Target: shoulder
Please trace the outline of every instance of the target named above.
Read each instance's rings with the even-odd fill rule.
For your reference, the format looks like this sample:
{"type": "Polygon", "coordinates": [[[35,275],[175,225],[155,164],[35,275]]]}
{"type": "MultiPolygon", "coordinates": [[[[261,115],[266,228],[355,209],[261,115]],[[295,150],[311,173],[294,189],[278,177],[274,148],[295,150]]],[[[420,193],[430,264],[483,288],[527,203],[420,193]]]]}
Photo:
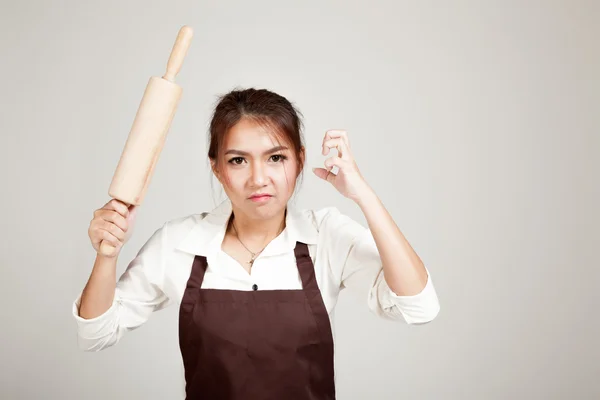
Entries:
{"type": "Polygon", "coordinates": [[[206,212],[196,213],[178,217],[168,220],[164,224],[162,228],[167,229],[171,232],[176,233],[180,233],[185,231],[191,229],[203,220],[210,213],[206,212]]]}
{"type": "Polygon", "coordinates": [[[309,209],[302,212],[305,220],[310,221],[312,228],[315,232],[315,236],[309,236],[317,247],[321,249],[318,253],[325,257],[320,260],[326,262],[333,266],[344,266],[353,248],[370,240],[370,230],[361,224],[356,220],[336,207],[332,206],[313,209],[309,209]]]}
{"type": "Polygon", "coordinates": [[[200,225],[209,213],[210,212],[201,212],[177,217],[166,221],[156,232],[159,232],[166,242],[165,244],[173,246],[180,242],[195,228],[200,225]]]}
{"type": "Polygon", "coordinates": [[[345,236],[355,236],[362,233],[367,229],[357,221],[350,216],[340,211],[340,209],[334,206],[327,206],[325,207],[299,210],[295,212],[303,221],[311,223],[318,233],[319,237],[324,237],[341,234],[345,236]]]}
{"type": "Polygon", "coordinates": [[[155,229],[144,245],[144,247],[161,247],[163,250],[176,247],[190,232],[202,222],[208,214],[208,212],[203,212],[177,217],[166,221],[155,229]]]}

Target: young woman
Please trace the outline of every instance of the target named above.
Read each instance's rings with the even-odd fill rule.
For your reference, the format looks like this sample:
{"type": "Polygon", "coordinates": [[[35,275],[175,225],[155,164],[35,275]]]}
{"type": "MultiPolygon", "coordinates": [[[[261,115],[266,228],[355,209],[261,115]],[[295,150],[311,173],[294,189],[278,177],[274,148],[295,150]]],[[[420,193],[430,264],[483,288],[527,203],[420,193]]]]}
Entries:
{"type": "Polygon", "coordinates": [[[97,351],[116,344],[125,333],[142,325],[153,312],[171,305],[179,306],[179,341],[185,371],[187,399],[335,399],[334,346],[330,319],[340,290],[345,287],[363,288],[369,307],[378,315],[412,324],[430,322],[439,311],[438,299],[428,271],[402,234],[381,202],[361,175],[352,154],[347,132],[339,130],[328,131],[323,137],[322,154],[327,156],[332,148],[338,151],[325,161],[325,168],[314,168],[314,173],[360,207],[368,223],[368,229],[331,207],[314,210],[299,210],[289,204],[304,166],[305,156],[299,114],[293,105],[282,96],[266,90],[235,90],[221,97],[212,117],[208,155],[213,172],[223,186],[227,199],[212,211],[168,221],[150,237],[115,285],[117,255],[110,257],[100,253],[100,241],[107,240],[120,250],[131,234],[137,208],[112,200],[95,212],[88,232],[97,256],[89,281],[73,305],[73,314],[78,323],[79,344],[84,351],[97,351]]]}

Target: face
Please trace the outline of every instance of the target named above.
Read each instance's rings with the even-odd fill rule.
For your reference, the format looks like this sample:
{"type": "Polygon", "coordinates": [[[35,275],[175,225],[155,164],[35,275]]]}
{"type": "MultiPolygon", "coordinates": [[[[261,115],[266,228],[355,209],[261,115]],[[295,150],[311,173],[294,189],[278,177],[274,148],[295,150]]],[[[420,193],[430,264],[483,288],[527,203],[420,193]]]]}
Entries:
{"type": "Polygon", "coordinates": [[[291,144],[283,142],[279,143],[275,135],[256,122],[249,119],[244,119],[229,130],[225,138],[219,168],[213,163],[213,171],[221,183],[235,210],[239,210],[250,218],[267,219],[275,216],[284,210],[294,191],[297,177],[299,173],[299,167],[291,144]]]}

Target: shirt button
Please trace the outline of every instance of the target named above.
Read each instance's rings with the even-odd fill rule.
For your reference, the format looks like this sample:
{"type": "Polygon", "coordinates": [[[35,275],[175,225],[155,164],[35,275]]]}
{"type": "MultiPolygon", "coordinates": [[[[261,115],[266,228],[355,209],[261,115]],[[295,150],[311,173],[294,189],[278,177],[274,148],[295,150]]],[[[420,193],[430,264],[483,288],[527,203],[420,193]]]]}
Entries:
{"type": "Polygon", "coordinates": [[[255,292],[258,288],[259,287],[255,284],[253,284],[252,288],[255,292]]]}

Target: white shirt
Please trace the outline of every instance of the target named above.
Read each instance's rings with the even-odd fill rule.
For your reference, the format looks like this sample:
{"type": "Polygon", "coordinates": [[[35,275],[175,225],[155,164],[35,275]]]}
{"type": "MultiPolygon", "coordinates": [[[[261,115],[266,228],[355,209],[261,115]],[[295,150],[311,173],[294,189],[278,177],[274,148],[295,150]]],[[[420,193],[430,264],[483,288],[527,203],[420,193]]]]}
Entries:
{"type": "Polygon", "coordinates": [[[317,282],[331,322],[339,291],[345,287],[362,290],[370,309],[379,316],[412,324],[425,323],[434,319],[439,311],[439,303],[430,275],[424,290],[413,296],[399,296],[392,292],[384,279],[382,265],[371,231],[333,207],[316,210],[298,210],[288,204],[285,229],[268,244],[256,259],[249,273],[233,258],[220,249],[232,209],[230,201],[226,200],[209,213],[194,214],[167,222],[150,237],[118,280],[113,303],[105,313],[92,319],[82,319],[78,313],[81,297],[81,292],[72,305],[72,313],[77,322],[79,347],[86,351],[97,351],[116,344],[125,333],[142,325],[154,312],[172,305],[179,305],[184,293],[195,255],[206,256],[208,265],[201,288],[251,290],[255,283],[259,289],[302,289],[302,283],[298,271],[294,253],[296,241],[307,243],[314,266],[317,282]]]}

